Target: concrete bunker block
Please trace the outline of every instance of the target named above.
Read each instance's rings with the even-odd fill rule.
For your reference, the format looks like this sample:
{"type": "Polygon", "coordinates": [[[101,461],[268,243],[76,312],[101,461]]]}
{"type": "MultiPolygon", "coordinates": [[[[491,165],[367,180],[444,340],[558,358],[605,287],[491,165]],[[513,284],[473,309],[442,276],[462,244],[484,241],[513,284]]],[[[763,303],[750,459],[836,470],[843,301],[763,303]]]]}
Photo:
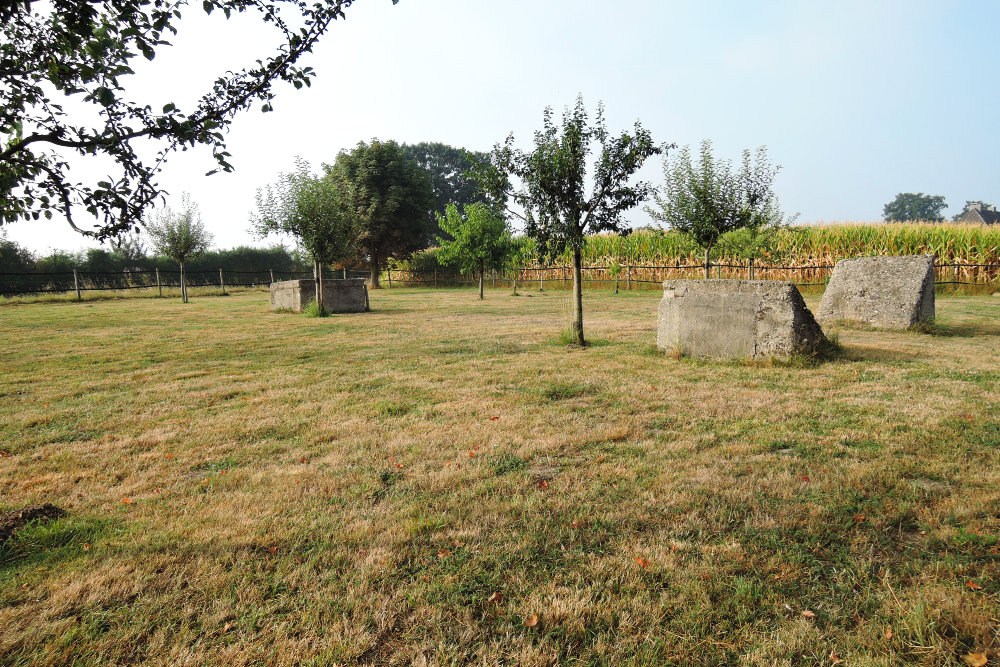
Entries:
{"type": "MultiPolygon", "coordinates": [[[[331,313],[364,312],[369,309],[367,289],[364,278],[323,280],[324,306],[331,313]]],[[[294,312],[301,312],[307,303],[315,299],[315,280],[291,280],[272,283],[270,287],[271,310],[288,310],[294,312]]]]}
{"type": "Polygon", "coordinates": [[[791,282],[714,279],[696,280],[668,280],[663,283],[664,292],[658,311],[657,347],[662,350],[679,352],[695,356],[758,359],[773,357],[786,358],[794,354],[815,354],[826,339],[796,287],[791,282]]]}
{"type": "Polygon", "coordinates": [[[850,321],[887,329],[907,329],[921,322],[933,322],[935,315],[935,308],[933,255],[912,255],[908,256],[880,256],[838,260],[816,316],[821,322],[850,321]]]}

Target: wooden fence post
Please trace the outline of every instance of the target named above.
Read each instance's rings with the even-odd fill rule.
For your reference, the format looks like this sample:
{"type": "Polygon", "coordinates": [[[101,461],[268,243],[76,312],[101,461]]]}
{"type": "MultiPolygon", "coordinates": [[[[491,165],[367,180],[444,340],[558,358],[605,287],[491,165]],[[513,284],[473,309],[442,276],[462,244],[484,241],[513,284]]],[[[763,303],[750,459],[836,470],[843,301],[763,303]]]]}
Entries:
{"type": "Polygon", "coordinates": [[[219,270],[219,275],[220,285],[222,292],[223,296],[224,295],[226,294],[223,275],[223,270],[221,267],[219,270]]]}
{"type": "Polygon", "coordinates": [[[627,272],[627,276],[626,287],[627,291],[631,291],[631,264],[626,264],[627,272]]]}
{"type": "Polygon", "coordinates": [[[273,269],[269,269],[270,279],[270,283],[274,283],[275,282],[273,269]]]}
{"type": "Polygon", "coordinates": [[[82,300],[81,292],[79,284],[78,273],[77,269],[74,268],[73,271],[74,281],[74,285],[77,296],[77,300],[80,301],[82,300]]]}
{"type": "Polygon", "coordinates": [[[540,267],[538,268],[539,276],[539,291],[544,291],[544,270],[540,267]]]}
{"type": "Polygon", "coordinates": [[[391,290],[392,286],[391,268],[387,268],[388,284],[388,285],[391,290]]]}
{"type": "Polygon", "coordinates": [[[162,286],[159,272],[158,268],[159,267],[155,268],[155,272],[156,286],[158,290],[159,297],[162,297],[162,286]]]}
{"type": "Polygon", "coordinates": [[[434,273],[434,287],[437,288],[438,284],[438,272],[436,267],[435,266],[434,273]]]}

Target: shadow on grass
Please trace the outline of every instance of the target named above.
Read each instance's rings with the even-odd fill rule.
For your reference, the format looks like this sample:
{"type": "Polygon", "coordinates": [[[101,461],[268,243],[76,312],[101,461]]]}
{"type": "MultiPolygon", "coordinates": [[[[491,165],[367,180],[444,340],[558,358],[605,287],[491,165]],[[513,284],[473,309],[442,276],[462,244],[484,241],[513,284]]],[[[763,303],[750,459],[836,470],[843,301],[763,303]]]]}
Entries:
{"type": "Polygon", "coordinates": [[[110,533],[113,527],[113,520],[87,517],[65,517],[49,521],[33,521],[18,530],[4,543],[0,547],[0,575],[6,576],[21,570],[27,570],[57,563],[64,563],[84,556],[90,545],[101,537],[110,533]]]}

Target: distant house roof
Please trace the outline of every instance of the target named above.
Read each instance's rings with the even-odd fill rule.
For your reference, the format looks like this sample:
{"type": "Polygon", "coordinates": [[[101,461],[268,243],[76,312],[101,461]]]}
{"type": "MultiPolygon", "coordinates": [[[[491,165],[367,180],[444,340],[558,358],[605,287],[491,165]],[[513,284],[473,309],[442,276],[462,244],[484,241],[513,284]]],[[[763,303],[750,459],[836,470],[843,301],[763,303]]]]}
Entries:
{"type": "Polygon", "coordinates": [[[973,203],[967,211],[956,219],[956,222],[961,222],[987,224],[995,224],[1000,223],[1000,212],[997,211],[995,206],[985,206],[980,203],[973,203]]]}

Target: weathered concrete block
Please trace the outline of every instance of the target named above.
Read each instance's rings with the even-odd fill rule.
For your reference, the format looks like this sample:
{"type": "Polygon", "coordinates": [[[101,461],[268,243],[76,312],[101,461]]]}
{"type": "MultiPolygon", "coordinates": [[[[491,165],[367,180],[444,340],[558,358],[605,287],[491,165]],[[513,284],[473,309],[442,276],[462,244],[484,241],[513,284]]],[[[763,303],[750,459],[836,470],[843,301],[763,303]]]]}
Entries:
{"type": "Polygon", "coordinates": [[[794,354],[814,354],[826,339],[795,286],[791,282],[714,279],[710,280],[668,280],[663,283],[664,293],[658,309],[657,347],[663,350],[677,350],[685,354],[721,358],[741,358],[756,359],[772,357],[785,358],[794,354]]]}
{"type": "Polygon", "coordinates": [[[920,322],[934,321],[935,309],[933,255],[913,255],[909,256],[883,256],[838,260],[816,316],[821,321],[852,321],[888,329],[906,329],[920,322]]]}
{"type": "MultiPolygon", "coordinates": [[[[353,312],[363,312],[369,309],[367,290],[364,278],[354,279],[323,280],[323,305],[330,312],[338,313],[353,312]]],[[[288,310],[300,313],[308,302],[315,299],[315,280],[309,280],[293,280],[272,283],[270,287],[271,310],[288,310]]]]}

